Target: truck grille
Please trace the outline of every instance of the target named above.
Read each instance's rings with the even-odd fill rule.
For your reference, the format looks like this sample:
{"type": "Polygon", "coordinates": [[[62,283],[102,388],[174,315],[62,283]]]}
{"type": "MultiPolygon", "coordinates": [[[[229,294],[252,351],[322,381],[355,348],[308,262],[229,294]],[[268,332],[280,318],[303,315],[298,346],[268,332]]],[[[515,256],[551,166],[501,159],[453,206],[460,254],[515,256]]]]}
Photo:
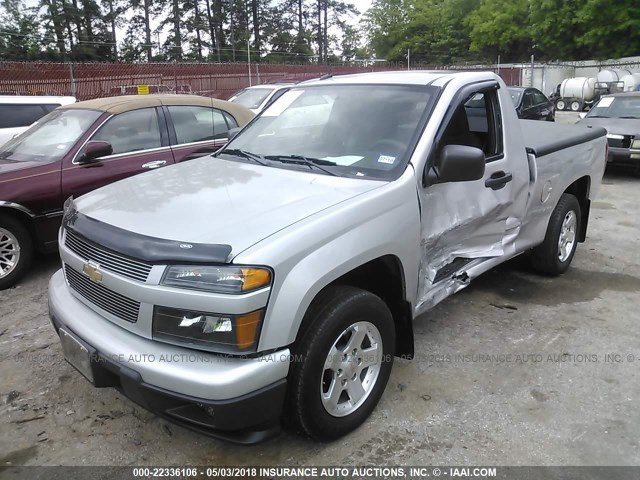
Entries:
{"type": "Polygon", "coordinates": [[[122,295],[112,291],[102,285],[93,282],[83,275],[66,265],[64,265],[64,270],[66,279],[71,288],[84,298],[95,305],[118,318],[125,321],[133,323],[137,321],[140,305],[140,303],[122,295]]]}
{"type": "Polygon", "coordinates": [[[630,135],[624,135],[624,139],[616,139],[608,138],[607,140],[610,147],[623,148],[630,148],[633,142],[634,138],[634,136],[630,135]]]}
{"type": "Polygon", "coordinates": [[[147,279],[152,268],[152,265],[120,255],[112,251],[89,242],[82,237],[70,230],[66,229],[65,245],[72,251],[85,260],[96,262],[104,270],[138,281],[145,282],[147,279]]]}

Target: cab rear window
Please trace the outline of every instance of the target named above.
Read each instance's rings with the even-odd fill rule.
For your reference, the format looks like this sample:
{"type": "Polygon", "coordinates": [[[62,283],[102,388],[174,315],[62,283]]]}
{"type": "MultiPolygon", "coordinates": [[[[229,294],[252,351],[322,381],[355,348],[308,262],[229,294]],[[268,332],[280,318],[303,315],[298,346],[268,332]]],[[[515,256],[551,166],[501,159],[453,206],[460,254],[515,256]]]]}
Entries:
{"type": "Polygon", "coordinates": [[[0,128],[11,128],[28,127],[48,113],[57,108],[61,104],[0,104],[0,128]]]}

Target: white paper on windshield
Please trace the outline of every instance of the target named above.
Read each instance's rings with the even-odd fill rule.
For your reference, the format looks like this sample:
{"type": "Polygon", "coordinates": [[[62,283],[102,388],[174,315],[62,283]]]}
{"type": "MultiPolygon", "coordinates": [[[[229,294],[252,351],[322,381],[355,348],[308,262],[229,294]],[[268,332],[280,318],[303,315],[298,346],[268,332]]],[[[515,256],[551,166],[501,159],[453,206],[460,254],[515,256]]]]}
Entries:
{"type": "Polygon", "coordinates": [[[341,166],[349,166],[363,159],[363,156],[344,156],[332,157],[324,157],[321,159],[333,162],[341,166]]]}
{"type": "Polygon", "coordinates": [[[282,112],[290,106],[305,90],[292,90],[285,93],[263,112],[262,115],[263,117],[267,117],[271,116],[276,117],[282,114],[282,112]]]}
{"type": "Polygon", "coordinates": [[[616,97],[603,97],[597,105],[597,107],[600,107],[605,108],[610,106],[613,102],[615,98],[616,97]]]}

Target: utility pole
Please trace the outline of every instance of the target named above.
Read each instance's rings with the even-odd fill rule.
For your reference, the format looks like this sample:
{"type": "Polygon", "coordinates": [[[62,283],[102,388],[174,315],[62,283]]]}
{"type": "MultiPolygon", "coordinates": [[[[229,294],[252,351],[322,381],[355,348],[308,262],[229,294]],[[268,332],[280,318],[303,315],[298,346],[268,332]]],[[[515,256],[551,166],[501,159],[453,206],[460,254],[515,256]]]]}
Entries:
{"type": "Polygon", "coordinates": [[[249,83],[249,86],[252,86],[251,71],[250,49],[250,39],[248,36],[247,41],[247,54],[249,83]]]}
{"type": "Polygon", "coordinates": [[[533,87],[534,83],[534,56],[532,53],[531,58],[531,85],[529,86],[533,87]]]}

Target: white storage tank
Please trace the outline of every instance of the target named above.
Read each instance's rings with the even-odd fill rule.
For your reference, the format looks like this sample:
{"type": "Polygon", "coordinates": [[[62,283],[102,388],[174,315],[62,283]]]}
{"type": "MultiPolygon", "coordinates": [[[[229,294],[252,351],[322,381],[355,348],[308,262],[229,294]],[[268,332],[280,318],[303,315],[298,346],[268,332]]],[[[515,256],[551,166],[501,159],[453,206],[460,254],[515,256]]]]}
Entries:
{"type": "Polygon", "coordinates": [[[628,92],[632,91],[636,91],[640,83],[640,73],[635,73],[623,76],[620,81],[623,83],[623,91],[628,92]]]}
{"type": "Polygon", "coordinates": [[[631,73],[627,70],[601,70],[597,75],[597,81],[604,83],[614,83],[619,81],[625,76],[631,73]]]}
{"type": "Polygon", "coordinates": [[[596,83],[596,78],[578,77],[574,78],[566,79],[561,83],[560,92],[560,96],[563,98],[577,98],[587,102],[592,101],[596,95],[595,87],[596,83]]]}

